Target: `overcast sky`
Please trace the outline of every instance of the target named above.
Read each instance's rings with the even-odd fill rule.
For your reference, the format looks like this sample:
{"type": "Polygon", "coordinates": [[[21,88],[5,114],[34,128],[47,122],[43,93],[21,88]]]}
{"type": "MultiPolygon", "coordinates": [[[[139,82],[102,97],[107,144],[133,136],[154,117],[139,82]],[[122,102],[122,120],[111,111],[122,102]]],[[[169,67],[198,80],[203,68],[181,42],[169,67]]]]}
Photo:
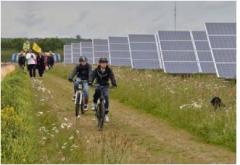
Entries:
{"type": "MultiPolygon", "coordinates": [[[[2,2],[2,20],[2,37],[74,37],[79,33],[82,37],[91,38],[106,38],[110,35],[119,36],[125,36],[130,33],[153,33],[159,30],[174,30],[174,2],[106,2],[108,1],[102,2],[53,2],[2,2]]],[[[236,2],[218,2],[177,2],[177,30],[204,30],[204,22],[236,22],[236,2]]]]}

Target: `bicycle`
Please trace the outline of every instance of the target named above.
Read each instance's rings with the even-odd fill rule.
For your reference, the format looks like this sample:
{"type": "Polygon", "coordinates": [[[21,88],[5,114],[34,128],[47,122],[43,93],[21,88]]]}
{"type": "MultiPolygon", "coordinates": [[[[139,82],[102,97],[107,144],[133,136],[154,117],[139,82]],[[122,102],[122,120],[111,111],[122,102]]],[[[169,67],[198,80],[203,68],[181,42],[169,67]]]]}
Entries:
{"type": "Polygon", "coordinates": [[[79,83],[79,85],[78,85],[76,90],[74,104],[75,102],[75,109],[76,117],[80,116],[79,115],[79,111],[81,108],[81,114],[84,114],[84,99],[83,88],[83,84],[85,81],[78,78],[74,81],[78,81],[79,83]]]}
{"type": "MultiPolygon", "coordinates": [[[[93,85],[91,86],[97,88],[100,90],[100,96],[97,102],[96,110],[96,114],[95,114],[97,118],[97,126],[99,131],[102,131],[104,125],[105,117],[106,108],[105,107],[105,98],[103,92],[103,90],[105,86],[102,86],[98,84],[93,85]]],[[[111,89],[115,87],[113,87],[108,88],[111,89]]]]}

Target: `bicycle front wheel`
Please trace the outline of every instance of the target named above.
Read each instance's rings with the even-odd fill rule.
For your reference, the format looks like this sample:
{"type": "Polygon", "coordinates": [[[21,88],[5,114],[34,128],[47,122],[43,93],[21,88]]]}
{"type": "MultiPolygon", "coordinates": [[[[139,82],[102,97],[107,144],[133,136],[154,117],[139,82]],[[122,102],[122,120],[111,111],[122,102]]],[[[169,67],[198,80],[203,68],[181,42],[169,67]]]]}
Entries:
{"type": "Polygon", "coordinates": [[[102,101],[99,105],[98,110],[98,115],[97,113],[98,119],[98,129],[101,131],[103,129],[105,117],[105,109],[104,104],[102,101]]]}
{"type": "Polygon", "coordinates": [[[77,94],[75,100],[76,98],[75,105],[75,112],[76,118],[79,114],[80,106],[80,93],[77,94]]]}

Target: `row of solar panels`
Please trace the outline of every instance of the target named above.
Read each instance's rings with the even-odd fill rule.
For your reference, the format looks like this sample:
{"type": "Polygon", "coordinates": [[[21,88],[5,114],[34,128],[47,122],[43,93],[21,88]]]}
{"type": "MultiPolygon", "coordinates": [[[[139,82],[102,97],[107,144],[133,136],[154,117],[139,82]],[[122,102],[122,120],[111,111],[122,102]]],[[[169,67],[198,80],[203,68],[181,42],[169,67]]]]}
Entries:
{"type": "Polygon", "coordinates": [[[70,45],[64,45],[64,63],[78,63],[79,56],[82,55],[87,57],[90,63],[96,64],[100,57],[107,57],[109,60],[111,65],[122,66],[130,66],[137,69],[162,69],[167,73],[181,74],[200,73],[217,74],[218,77],[233,79],[236,79],[236,23],[205,23],[206,31],[158,31],[157,34],[129,34],[128,37],[116,37],[112,36],[107,39],[94,39],[91,41],[85,41],[78,43],[73,43],[70,45]]]}
{"type": "MultiPolygon", "coordinates": [[[[18,53],[13,53],[11,57],[11,61],[15,63],[17,63],[19,58],[18,53]]],[[[54,62],[61,62],[62,61],[61,56],[60,54],[54,53],[53,58],[54,58],[54,62]]]]}

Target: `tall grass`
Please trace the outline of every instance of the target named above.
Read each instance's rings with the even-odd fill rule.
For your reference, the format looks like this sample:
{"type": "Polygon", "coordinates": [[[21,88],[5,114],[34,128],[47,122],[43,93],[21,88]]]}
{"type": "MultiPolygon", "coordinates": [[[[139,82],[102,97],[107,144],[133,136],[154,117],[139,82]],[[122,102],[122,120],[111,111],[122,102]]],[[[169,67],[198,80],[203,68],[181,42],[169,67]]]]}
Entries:
{"type": "Polygon", "coordinates": [[[113,91],[112,97],[119,100],[121,102],[158,117],[166,120],[174,126],[182,128],[210,143],[217,144],[227,147],[234,151],[236,150],[236,84],[232,81],[226,81],[219,79],[212,75],[194,75],[189,78],[183,78],[179,76],[174,76],[165,74],[158,71],[142,71],[119,68],[114,69],[118,82],[118,89],[113,91]],[[213,96],[219,96],[227,106],[215,112],[210,104],[210,101],[213,96]]]}
{"type": "Polygon", "coordinates": [[[2,152],[1,157],[2,163],[33,163],[35,160],[37,155],[36,130],[34,126],[33,106],[32,98],[31,83],[27,80],[27,76],[21,71],[17,71],[4,78],[2,82],[1,94],[1,119],[2,123],[1,132],[2,137],[1,140],[1,150],[2,152]]]}

